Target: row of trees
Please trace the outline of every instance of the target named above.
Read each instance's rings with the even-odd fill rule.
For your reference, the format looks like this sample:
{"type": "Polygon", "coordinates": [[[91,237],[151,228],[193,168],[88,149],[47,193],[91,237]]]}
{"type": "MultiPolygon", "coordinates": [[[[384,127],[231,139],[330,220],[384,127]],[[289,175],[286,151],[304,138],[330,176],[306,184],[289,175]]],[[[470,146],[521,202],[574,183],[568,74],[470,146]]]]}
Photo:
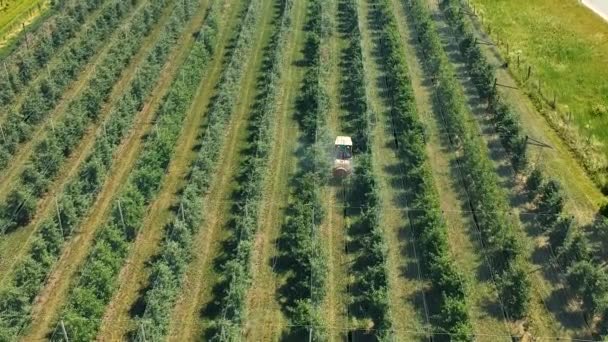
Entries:
{"type": "Polygon", "coordinates": [[[587,233],[577,225],[573,217],[565,214],[564,209],[565,200],[561,186],[556,180],[547,179],[539,169],[533,169],[527,180],[526,187],[530,194],[529,198],[536,207],[539,214],[537,221],[542,231],[548,238],[548,245],[554,257],[554,265],[565,279],[566,285],[580,301],[582,310],[588,322],[598,322],[597,318],[601,318],[597,327],[599,334],[608,335],[608,276],[605,270],[605,263],[602,257],[608,241],[608,219],[600,215],[590,228],[602,241],[596,244],[592,243],[587,233]]]}
{"type": "Polygon", "coordinates": [[[68,7],[63,3],[50,9],[53,13],[33,34],[27,33],[22,38],[19,49],[14,52],[8,57],[2,60],[2,72],[0,72],[0,106],[4,107],[11,103],[43,69],[49,65],[50,61],[57,58],[58,52],[70,45],[71,39],[78,35],[86,21],[100,6],[104,5],[107,1],[87,0],[80,1],[68,7]]]}
{"type": "MultiPolygon", "coordinates": [[[[123,139],[132,127],[135,116],[145,99],[143,94],[133,84],[118,101],[104,127],[99,133],[91,153],[79,168],[78,176],[69,182],[58,199],[56,209],[41,225],[24,260],[17,264],[10,286],[0,294],[0,311],[5,312],[10,319],[0,320],[0,336],[12,340],[22,327],[27,326],[32,302],[62,251],[66,242],[74,235],[103,186],[114,160],[114,154],[123,139]]],[[[139,38],[133,41],[121,40],[112,50],[117,52],[131,50],[129,44],[137,45],[150,28],[149,24],[143,20],[143,16],[158,13],[159,18],[165,1],[159,0],[148,3],[144,11],[133,19],[129,31],[139,38]]],[[[143,80],[150,79],[147,83],[152,83],[155,74],[159,73],[158,63],[152,63],[156,55],[150,54],[146,60],[147,64],[138,71],[136,78],[143,80]]],[[[146,85],[147,93],[151,86],[146,85]]]]}
{"type": "Polygon", "coordinates": [[[325,87],[326,80],[322,68],[327,61],[321,55],[322,44],[330,33],[330,27],[325,10],[327,6],[325,0],[312,0],[308,3],[305,27],[304,56],[303,64],[306,69],[300,90],[296,102],[296,118],[303,135],[304,142],[303,153],[299,161],[300,170],[292,179],[292,189],[285,222],[283,226],[279,243],[281,265],[279,269],[287,274],[286,282],[280,290],[284,301],[283,308],[292,326],[288,334],[294,339],[311,338],[315,340],[325,340],[327,332],[321,309],[326,292],[327,258],[320,242],[320,226],[325,216],[321,198],[321,185],[326,183],[329,170],[327,162],[330,158],[323,147],[325,140],[326,121],[328,110],[328,96],[325,87]]]}
{"type": "MultiPolygon", "coordinates": [[[[564,210],[565,199],[558,180],[546,179],[540,169],[534,169],[529,173],[526,186],[530,194],[530,199],[535,205],[539,213],[537,222],[549,239],[549,243],[559,268],[564,270],[569,287],[580,299],[585,313],[590,317],[601,315],[608,320],[608,281],[602,266],[602,261],[597,257],[603,254],[595,249],[584,232],[564,210]]],[[[502,98],[496,88],[496,72],[482,51],[475,37],[475,31],[467,18],[461,0],[443,0],[440,6],[452,28],[455,36],[459,37],[459,48],[469,67],[469,71],[481,96],[488,98],[490,111],[494,114],[494,120],[504,146],[512,155],[512,163],[516,171],[521,171],[528,163],[525,151],[526,139],[523,132],[520,118],[512,106],[502,98]]],[[[602,236],[608,227],[607,219],[600,214],[591,231],[602,236]]],[[[596,247],[603,248],[605,244],[600,244],[596,247]]]]}
{"type": "MultiPolygon", "coordinates": [[[[123,70],[143,44],[143,39],[160,17],[163,8],[168,1],[155,1],[144,8],[140,15],[134,17],[131,25],[123,30],[121,36],[129,36],[133,39],[126,39],[118,38],[110,42],[111,46],[106,56],[102,61],[84,91],[70,104],[61,120],[53,124],[53,129],[34,148],[34,152],[30,157],[27,165],[22,171],[17,185],[9,193],[5,202],[0,205],[0,229],[5,232],[27,225],[35,214],[37,202],[48,190],[50,184],[73,151],[78,147],[78,143],[92,123],[97,122],[103,105],[110,94],[114,84],[119,78],[123,70]]],[[[143,101],[142,85],[147,81],[141,73],[133,80],[133,87],[138,90],[134,93],[139,103],[143,101]]]]}
{"type": "MultiPolygon", "coordinates": [[[[155,126],[145,139],[141,151],[125,184],[116,198],[107,221],[100,227],[91,250],[80,270],[75,285],[71,290],[60,317],[65,321],[68,336],[73,340],[92,340],[97,332],[106,305],[110,300],[115,289],[118,275],[131,244],[135,239],[141,227],[148,206],[160,188],[166,170],[173,155],[176,142],[182,130],[182,125],[187,111],[177,111],[175,105],[180,101],[166,102],[167,96],[155,114],[155,126]]],[[[142,94],[144,100],[151,94],[164,66],[174,61],[169,60],[171,50],[175,48],[184,29],[200,4],[197,0],[177,1],[168,22],[163,28],[159,39],[155,44],[138,73],[142,73],[141,83],[134,82],[131,86],[131,94],[142,94]]],[[[137,104],[136,111],[140,110],[143,105],[143,101],[137,104]]],[[[187,97],[179,100],[189,100],[187,97]]]]}
{"type": "Polygon", "coordinates": [[[530,281],[521,258],[522,248],[516,237],[514,225],[508,217],[509,207],[504,193],[499,189],[497,177],[489,160],[487,152],[475,126],[469,123],[470,115],[466,106],[464,96],[444,51],[432,19],[425,4],[419,0],[407,0],[408,13],[414,27],[425,71],[434,81],[434,104],[449,133],[449,139],[453,147],[459,152],[458,167],[463,171],[461,176],[465,185],[467,197],[476,224],[479,229],[485,252],[489,260],[505,315],[510,319],[519,319],[526,317],[530,294],[530,281]]]}
{"type": "Polygon", "coordinates": [[[381,29],[381,46],[383,62],[386,73],[386,82],[391,99],[393,120],[397,134],[398,154],[405,166],[404,183],[410,185],[410,206],[420,210],[410,212],[409,218],[420,246],[420,257],[425,273],[430,280],[437,305],[436,310],[438,314],[432,321],[441,333],[449,333],[452,341],[473,341],[473,331],[466,298],[468,290],[463,276],[452,259],[447,237],[447,226],[442,215],[437,193],[425,148],[424,128],[417,112],[407,64],[402,48],[402,39],[399,34],[389,0],[376,0],[375,19],[381,29]]]}
{"type": "MultiPolygon", "coordinates": [[[[347,205],[362,208],[353,218],[348,229],[349,236],[352,241],[348,249],[356,255],[350,268],[355,280],[348,288],[352,298],[349,310],[358,319],[370,319],[374,325],[363,327],[367,329],[371,327],[376,339],[386,341],[393,339],[392,320],[389,309],[387,258],[388,247],[385,240],[385,232],[381,224],[381,202],[378,190],[377,176],[373,170],[373,160],[371,148],[372,114],[369,110],[365,87],[367,83],[364,71],[358,8],[356,0],[347,0],[340,3],[341,32],[348,40],[347,46],[344,52],[341,65],[343,73],[341,88],[343,103],[347,111],[348,130],[356,141],[354,150],[357,154],[351,189],[347,205]]],[[[359,330],[354,334],[362,334],[359,330]]]]}
{"type": "MultiPolygon", "coordinates": [[[[172,310],[180,290],[187,264],[192,258],[192,245],[194,237],[204,218],[204,209],[203,197],[209,187],[214,175],[215,166],[219,156],[227,122],[229,118],[224,111],[215,111],[214,119],[210,116],[208,129],[202,139],[199,150],[178,203],[175,207],[171,222],[166,225],[160,251],[150,262],[151,271],[148,281],[148,286],[142,296],[145,309],[142,315],[138,318],[140,326],[144,326],[146,338],[154,341],[163,340],[166,336],[172,310]]],[[[213,57],[216,42],[219,16],[222,7],[221,2],[215,1],[209,10],[203,27],[199,33],[191,54],[179,74],[167,98],[162,110],[172,112],[187,112],[191,101],[204,77],[207,65],[213,57]]],[[[136,336],[139,331],[132,331],[131,335],[136,336]]]]}
{"type": "Polygon", "coordinates": [[[246,318],[246,296],[251,283],[250,259],[255,237],[259,226],[260,208],[263,197],[269,169],[270,154],[274,146],[274,134],[281,75],[284,68],[284,53],[287,43],[287,37],[290,29],[293,0],[283,0],[278,2],[280,14],[276,28],[267,47],[263,65],[263,73],[257,83],[261,88],[254,107],[249,127],[247,154],[242,160],[237,178],[241,185],[234,196],[238,199],[233,206],[233,214],[232,221],[234,250],[228,252],[228,261],[222,266],[225,283],[220,300],[222,309],[215,330],[215,339],[223,341],[239,341],[242,337],[242,328],[246,318]]]}
{"type": "Polygon", "coordinates": [[[481,97],[488,100],[488,110],[494,115],[493,119],[503,145],[510,155],[513,167],[518,172],[523,171],[528,164],[527,155],[527,138],[523,132],[519,118],[513,109],[501,96],[497,90],[496,75],[495,67],[489,63],[482,51],[470,23],[465,17],[465,13],[461,6],[460,0],[442,0],[440,6],[454,32],[454,36],[458,38],[458,47],[468,67],[468,71],[481,97]]]}
{"type": "Polygon", "coordinates": [[[130,1],[117,1],[114,6],[107,6],[93,24],[80,35],[79,39],[70,44],[69,48],[63,49],[57,57],[59,61],[50,68],[43,72],[38,82],[27,90],[24,94],[23,102],[19,105],[9,109],[0,133],[0,170],[6,168],[9,164],[13,155],[17,152],[20,144],[31,139],[37,125],[49,115],[61,99],[65,91],[91,59],[95,55],[106,45],[108,39],[112,33],[118,30],[121,22],[131,10],[133,5],[130,1]]]}

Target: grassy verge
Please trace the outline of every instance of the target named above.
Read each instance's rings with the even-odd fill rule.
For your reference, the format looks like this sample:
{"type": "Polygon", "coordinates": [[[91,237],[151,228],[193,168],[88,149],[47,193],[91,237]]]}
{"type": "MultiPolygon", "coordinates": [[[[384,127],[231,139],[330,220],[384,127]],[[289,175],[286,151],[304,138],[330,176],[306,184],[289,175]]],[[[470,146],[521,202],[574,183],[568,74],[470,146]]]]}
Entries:
{"type": "Polygon", "coordinates": [[[0,7],[0,49],[4,49],[8,45],[10,45],[12,40],[17,38],[21,32],[25,31],[32,25],[36,25],[37,22],[44,20],[47,16],[46,14],[51,8],[49,0],[11,0],[4,1],[0,7]]]}
{"type": "Polygon", "coordinates": [[[545,115],[554,128],[558,131],[601,186],[605,186],[608,163],[606,156],[608,152],[608,108],[605,103],[608,99],[608,89],[605,85],[605,80],[608,75],[605,67],[605,61],[608,57],[608,49],[605,44],[608,27],[604,21],[577,1],[571,0],[557,3],[550,0],[544,0],[527,3],[521,0],[511,1],[498,1],[474,0],[476,11],[483,19],[483,28],[498,45],[497,51],[508,60],[511,73],[529,96],[539,111],[545,115]],[[532,76],[528,79],[528,67],[532,68],[532,76]],[[554,95],[558,105],[553,104],[554,95]]]}

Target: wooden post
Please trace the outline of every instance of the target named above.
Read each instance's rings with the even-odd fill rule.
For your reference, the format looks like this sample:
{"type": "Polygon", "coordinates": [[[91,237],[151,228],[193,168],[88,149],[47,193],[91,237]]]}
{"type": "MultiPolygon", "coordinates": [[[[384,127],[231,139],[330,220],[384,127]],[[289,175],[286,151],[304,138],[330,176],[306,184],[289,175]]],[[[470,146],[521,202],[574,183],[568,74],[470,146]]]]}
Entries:
{"type": "Polygon", "coordinates": [[[530,79],[528,78],[530,78],[532,69],[530,65],[528,68],[527,78],[526,76],[526,81],[530,79]]]}
{"type": "Polygon", "coordinates": [[[518,53],[517,58],[517,66],[519,70],[520,64],[520,56],[518,53]]]}
{"type": "Polygon", "coordinates": [[[509,45],[507,41],[506,43],[507,57],[508,59],[509,53],[509,45]]]}

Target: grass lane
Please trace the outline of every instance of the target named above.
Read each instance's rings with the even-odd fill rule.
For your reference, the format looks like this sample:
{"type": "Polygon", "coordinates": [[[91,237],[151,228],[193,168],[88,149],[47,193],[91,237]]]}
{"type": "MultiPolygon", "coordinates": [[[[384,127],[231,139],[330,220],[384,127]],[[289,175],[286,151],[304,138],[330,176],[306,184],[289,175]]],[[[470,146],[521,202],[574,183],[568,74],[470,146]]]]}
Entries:
{"type": "Polygon", "coordinates": [[[176,154],[167,170],[167,176],[156,200],[151,204],[149,214],[142,226],[146,227],[138,237],[134,247],[122,270],[118,281],[120,285],[106,311],[99,334],[97,339],[102,341],[122,339],[127,332],[136,328],[136,323],[133,317],[133,309],[138,307],[140,296],[146,286],[150,273],[148,262],[152,257],[158,254],[165,226],[173,216],[172,208],[176,203],[176,198],[183,187],[189,173],[201,132],[201,126],[206,117],[200,113],[202,108],[207,108],[215,92],[214,90],[219,80],[223,63],[222,57],[225,53],[226,49],[224,42],[230,35],[235,26],[235,22],[238,6],[233,3],[229,6],[223,6],[228,2],[220,1],[219,6],[224,7],[223,16],[219,22],[220,33],[218,37],[213,60],[200,84],[190,108],[181,136],[176,145],[176,154]]]}
{"type": "MultiPolygon", "coordinates": [[[[12,270],[13,265],[20,260],[20,256],[28,249],[32,237],[38,230],[41,222],[56,210],[55,201],[64,188],[76,175],[80,167],[91,151],[96,141],[110,117],[112,111],[121,95],[127,90],[133,80],[138,69],[154,45],[171,13],[172,6],[168,6],[164,11],[159,23],[144,40],[141,47],[132,58],[128,66],[123,70],[119,79],[113,86],[107,101],[101,108],[98,121],[90,125],[82,139],[63,164],[61,169],[51,184],[46,194],[40,199],[36,208],[36,214],[28,225],[5,235],[0,239],[0,272],[5,275],[2,279],[1,286],[12,270]]],[[[10,188],[20,182],[17,178],[28,164],[29,158],[27,158],[20,164],[16,163],[9,169],[14,173],[12,181],[8,180],[0,186],[1,192],[0,198],[4,199],[10,188]]],[[[70,102],[66,101],[56,109],[61,112],[66,109],[70,102]]],[[[42,131],[33,141],[39,142],[43,140],[46,135],[42,131]]],[[[30,157],[36,145],[32,145],[23,154],[30,157]]],[[[135,11],[133,16],[144,7],[145,2],[142,2],[142,6],[135,11]]],[[[95,77],[95,68],[92,68],[90,77],[95,77]]],[[[117,36],[122,31],[117,31],[115,40],[122,38],[117,36]]],[[[110,44],[104,49],[108,50],[115,44],[110,44]]],[[[73,96],[81,96],[80,93],[73,96]]],[[[17,156],[20,160],[22,155],[17,156]]]]}
{"type": "Polygon", "coordinates": [[[223,109],[230,111],[231,115],[222,146],[217,168],[213,182],[205,200],[204,211],[205,219],[201,228],[195,236],[192,248],[197,251],[187,268],[180,297],[174,309],[169,330],[169,340],[179,341],[197,339],[211,324],[210,317],[203,312],[213,299],[213,290],[220,277],[213,261],[221,254],[223,242],[230,236],[227,227],[232,202],[231,195],[236,186],[235,173],[240,159],[240,155],[246,144],[246,133],[249,111],[256,95],[254,90],[262,61],[263,49],[270,33],[272,15],[274,8],[272,1],[253,0],[250,6],[258,6],[259,15],[254,19],[252,28],[242,28],[248,36],[236,37],[234,42],[239,51],[232,51],[240,56],[232,55],[228,68],[242,68],[237,79],[239,92],[237,105],[223,109]],[[244,56],[248,56],[245,61],[236,61],[244,56]]]}
{"type": "MultiPolygon", "coordinates": [[[[344,205],[345,185],[340,182],[331,182],[327,186],[323,187],[322,194],[327,217],[320,227],[321,243],[326,252],[328,260],[327,268],[327,291],[323,307],[330,341],[338,341],[343,339],[348,325],[348,297],[347,288],[349,281],[349,277],[347,264],[348,258],[345,247],[347,242],[346,229],[348,223],[345,216],[344,205]]],[[[321,73],[319,82],[321,87],[325,87],[328,98],[328,107],[326,124],[330,139],[335,139],[336,135],[345,135],[342,120],[345,113],[341,106],[340,81],[342,70],[340,70],[341,54],[346,45],[339,32],[337,18],[339,2],[335,0],[323,2],[323,9],[325,13],[321,18],[327,18],[327,36],[322,37],[320,49],[321,59],[321,73]]]]}
{"type": "Polygon", "coordinates": [[[426,281],[419,278],[418,252],[415,248],[406,211],[408,205],[404,197],[406,190],[402,183],[403,166],[395,150],[391,113],[391,107],[384,84],[384,72],[379,55],[380,44],[374,12],[374,4],[364,0],[358,0],[359,10],[359,23],[361,31],[363,56],[366,78],[368,82],[368,99],[370,109],[376,116],[371,142],[374,160],[374,173],[378,175],[379,193],[381,199],[382,221],[388,247],[388,260],[390,309],[393,316],[395,338],[406,341],[424,340],[424,334],[411,333],[423,331],[429,323],[425,308],[425,295],[428,285],[426,281]]]}
{"type": "MultiPolygon", "coordinates": [[[[465,191],[453,169],[456,164],[454,151],[450,148],[445,131],[434,117],[432,102],[432,90],[429,85],[430,79],[426,77],[415,55],[415,40],[405,22],[401,20],[396,22],[404,44],[404,54],[408,62],[417,107],[426,128],[427,138],[427,152],[433,175],[437,185],[441,207],[449,227],[448,234],[451,251],[454,259],[466,278],[472,290],[469,294],[470,311],[475,333],[482,335],[508,335],[510,330],[501,314],[496,291],[490,276],[488,265],[483,256],[483,250],[478,241],[478,234],[474,225],[472,215],[468,213],[464,197],[465,191]]],[[[393,0],[393,9],[398,17],[405,18],[404,9],[399,0],[393,0]]],[[[496,337],[491,340],[509,341],[509,338],[496,337]]],[[[486,340],[480,336],[480,340],[486,340]]]]}
{"type": "Polygon", "coordinates": [[[288,46],[286,50],[281,95],[277,105],[276,131],[274,140],[275,146],[271,158],[269,175],[273,175],[268,183],[265,198],[260,211],[260,233],[255,242],[252,258],[252,286],[248,294],[248,313],[249,321],[246,325],[245,332],[246,339],[250,341],[274,341],[279,339],[281,332],[285,327],[286,321],[280,305],[275,295],[279,287],[284,283],[284,278],[275,272],[275,259],[278,255],[277,244],[289,197],[289,177],[295,172],[297,159],[295,154],[300,133],[294,117],[295,107],[295,100],[303,74],[301,67],[297,67],[297,61],[301,60],[304,34],[302,28],[306,11],[306,1],[295,1],[293,5],[291,34],[287,40],[288,46]]]}
{"type": "Polygon", "coordinates": [[[79,234],[68,242],[59,260],[53,270],[46,285],[38,297],[33,309],[34,313],[32,323],[33,327],[24,340],[40,339],[51,329],[50,325],[56,318],[70,288],[74,277],[87,256],[100,226],[107,218],[114,202],[115,196],[126,182],[135,162],[140,154],[145,139],[154,127],[154,118],[158,108],[161,104],[178,69],[188,55],[189,48],[202,19],[199,16],[198,20],[191,20],[188,28],[183,31],[161,70],[160,75],[144,104],[142,109],[138,112],[132,129],[117,150],[114,160],[121,162],[113,164],[101,191],[97,196],[87,216],[80,226],[79,234]]]}

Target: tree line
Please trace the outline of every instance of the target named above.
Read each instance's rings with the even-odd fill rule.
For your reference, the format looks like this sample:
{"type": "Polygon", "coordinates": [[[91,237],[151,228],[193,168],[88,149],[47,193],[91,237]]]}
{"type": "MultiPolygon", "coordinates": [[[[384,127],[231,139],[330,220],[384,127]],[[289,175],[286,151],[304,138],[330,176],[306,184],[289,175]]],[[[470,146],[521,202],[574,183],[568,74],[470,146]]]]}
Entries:
{"type": "Polygon", "coordinates": [[[354,276],[354,281],[348,284],[348,288],[351,300],[348,304],[350,313],[365,325],[364,327],[351,327],[350,333],[354,335],[353,339],[360,335],[373,334],[374,338],[381,341],[389,341],[394,339],[392,317],[389,309],[387,255],[388,248],[381,220],[381,201],[379,193],[378,175],[373,171],[372,134],[372,122],[374,114],[368,107],[366,88],[367,82],[364,71],[358,8],[356,0],[341,0],[338,5],[341,33],[348,41],[342,56],[341,66],[343,77],[341,84],[342,101],[347,112],[346,129],[354,138],[355,168],[347,198],[347,207],[358,207],[362,209],[348,209],[350,215],[348,233],[351,240],[348,244],[348,251],[354,255],[353,262],[349,268],[354,276]],[[364,324],[365,320],[371,320],[372,325],[364,324]],[[365,331],[371,327],[370,332],[365,331]]]}
{"type": "Polygon", "coordinates": [[[216,322],[213,340],[228,341],[239,341],[243,335],[243,325],[247,318],[247,294],[251,284],[251,254],[259,224],[260,211],[269,169],[270,154],[275,146],[274,134],[281,75],[285,65],[283,61],[291,20],[293,1],[289,0],[277,1],[278,13],[275,29],[268,45],[265,49],[262,75],[258,80],[260,88],[249,125],[248,145],[245,151],[246,155],[240,165],[237,178],[240,185],[235,194],[236,200],[232,209],[232,223],[233,237],[230,242],[233,249],[227,251],[228,256],[222,270],[224,280],[220,296],[221,316],[216,322]]]}
{"type": "Polygon", "coordinates": [[[327,328],[321,308],[326,294],[327,257],[320,240],[320,227],[326,215],[321,198],[321,186],[326,183],[330,168],[326,147],[326,121],[328,113],[328,97],[322,68],[325,61],[321,54],[322,45],[330,33],[331,28],[326,12],[327,2],[323,0],[310,0],[307,7],[307,19],[305,24],[304,55],[301,64],[305,69],[304,75],[296,101],[296,120],[303,134],[302,154],[299,160],[300,171],[291,178],[291,194],[279,241],[279,252],[278,271],[286,275],[286,282],[279,290],[279,294],[284,300],[282,306],[291,326],[285,334],[287,338],[311,338],[315,340],[325,340],[327,336],[327,328]]]}
{"type": "MultiPolygon", "coordinates": [[[[69,85],[78,77],[79,73],[96,53],[105,45],[112,32],[118,29],[120,22],[129,13],[132,5],[130,1],[118,1],[115,6],[108,6],[90,27],[81,35],[80,39],[71,44],[70,48],[62,50],[58,58],[62,61],[56,64],[41,76],[39,81],[33,86],[28,89],[24,95],[24,101],[17,107],[9,108],[6,119],[1,124],[2,132],[0,132],[0,170],[5,169],[10,163],[12,158],[18,151],[20,145],[32,138],[36,131],[36,127],[49,115],[62,98],[63,93],[67,90],[69,85]]],[[[89,93],[90,100],[85,105],[95,106],[96,93],[89,93]]],[[[89,109],[85,106],[84,110],[89,109]]]]}
{"type": "MultiPolygon", "coordinates": [[[[0,321],[0,336],[13,336],[19,332],[21,328],[27,325],[32,303],[36,295],[45,282],[53,266],[62,252],[68,240],[76,233],[102,188],[113,163],[116,150],[132,127],[136,114],[146,98],[132,85],[117,102],[102,130],[98,132],[94,147],[84,163],[80,166],[76,177],[69,182],[58,197],[55,210],[41,224],[25,257],[15,267],[15,275],[7,289],[0,293],[0,311],[10,313],[11,320],[0,321]]],[[[137,49],[144,36],[159,18],[166,2],[159,0],[147,3],[142,12],[132,20],[128,29],[132,36],[139,38],[132,40],[119,40],[110,50],[109,56],[119,55],[137,49]],[[151,21],[144,20],[144,16],[157,16],[151,21]]],[[[136,75],[137,79],[150,79],[152,74],[158,73],[158,66],[151,64],[140,69],[136,75]]],[[[108,62],[120,64],[116,59],[109,57],[108,62]]],[[[152,61],[153,57],[149,56],[146,61],[152,61]]]]}
{"type": "Polygon", "coordinates": [[[408,216],[420,248],[420,257],[425,275],[431,281],[436,313],[432,318],[432,322],[440,333],[448,333],[451,341],[474,341],[472,326],[467,299],[469,289],[463,275],[457,268],[450,251],[447,234],[448,227],[442,215],[439,199],[425,147],[425,131],[417,110],[407,63],[402,51],[404,38],[400,36],[390,2],[386,0],[375,0],[376,8],[375,19],[381,29],[380,47],[392,106],[391,110],[397,135],[398,156],[405,166],[404,182],[410,186],[408,200],[411,207],[415,209],[408,216]]]}
{"type": "Polygon", "coordinates": [[[425,4],[419,0],[406,0],[408,16],[414,29],[425,72],[434,82],[434,104],[448,131],[450,142],[458,154],[458,167],[465,171],[462,175],[465,186],[468,203],[472,211],[475,224],[479,228],[484,252],[488,257],[494,281],[496,285],[505,316],[512,320],[524,318],[527,314],[531,285],[522,257],[522,247],[515,234],[515,226],[508,217],[509,207],[504,193],[500,189],[483,141],[479,138],[476,127],[467,121],[470,115],[466,106],[464,96],[441,44],[436,28],[425,4]]]}
{"type": "MultiPolygon", "coordinates": [[[[489,62],[479,46],[474,29],[469,20],[465,17],[466,13],[460,0],[442,0],[440,6],[459,42],[459,48],[469,67],[469,71],[481,96],[488,99],[488,109],[494,116],[494,121],[504,146],[512,155],[512,165],[517,172],[525,171],[527,176],[526,185],[530,202],[536,207],[538,214],[537,222],[543,233],[547,235],[551,252],[555,258],[554,262],[562,271],[565,276],[566,284],[579,299],[588,321],[593,322],[600,318],[604,320],[596,327],[600,334],[608,334],[608,308],[605,303],[608,298],[608,278],[605,274],[601,251],[608,243],[603,241],[598,244],[591,243],[588,233],[568,215],[564,207],[566,200],[561,185],[558,180],[548,178],[539,167],[524,169],[530,162],[525,152],[526,137],[523,131],[520,117],[512,105],[505,100],[496,89],[496,70],[489,62]]],[[[608,242],[608,216],[600,210],[595,221],[588,230],[608,242]]]]}

